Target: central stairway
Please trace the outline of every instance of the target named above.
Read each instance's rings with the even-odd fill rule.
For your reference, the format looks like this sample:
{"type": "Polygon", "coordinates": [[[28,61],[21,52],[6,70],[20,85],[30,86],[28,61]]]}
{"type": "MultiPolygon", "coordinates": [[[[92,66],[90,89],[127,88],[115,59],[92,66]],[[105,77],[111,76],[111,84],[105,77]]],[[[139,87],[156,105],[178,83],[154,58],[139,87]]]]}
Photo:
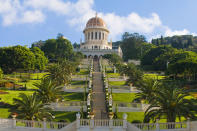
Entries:
{"type": "Polygon", "coordinates": [[[92,64],[94,64],[93,68],[94,66],[93,79],[93,111],[95,115],[94,119],[108,119],[107,111],[106,106],[105,94],[104,89],[104,84],[102,78],[102,74],[99,67],[99,60],[98,58],[94,58],[94,63],[92,64]]]}

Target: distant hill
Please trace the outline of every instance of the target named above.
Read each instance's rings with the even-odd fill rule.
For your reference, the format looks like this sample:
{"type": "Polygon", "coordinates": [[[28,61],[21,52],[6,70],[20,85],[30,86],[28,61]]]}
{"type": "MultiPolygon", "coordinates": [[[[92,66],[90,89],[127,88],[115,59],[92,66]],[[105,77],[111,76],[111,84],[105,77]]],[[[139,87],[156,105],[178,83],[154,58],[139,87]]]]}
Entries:
{"type": "Polygon", "coordinates": [[[121,45],[121,41],[115,41],[117,42],[112,42],[112,45],[113,47],[117,47],[121,45]]]}
{"type": "Polygon", "coordinates": [[[183,35],[179,36],[165,37],[160,36],[162,37],[160,38],[154,39],[152,40],[152,44],[157,45],[170,45],[175,48],[179,49],[183,49],[196,51],[197,49],[197,36],[189,35],[183,35]]]}

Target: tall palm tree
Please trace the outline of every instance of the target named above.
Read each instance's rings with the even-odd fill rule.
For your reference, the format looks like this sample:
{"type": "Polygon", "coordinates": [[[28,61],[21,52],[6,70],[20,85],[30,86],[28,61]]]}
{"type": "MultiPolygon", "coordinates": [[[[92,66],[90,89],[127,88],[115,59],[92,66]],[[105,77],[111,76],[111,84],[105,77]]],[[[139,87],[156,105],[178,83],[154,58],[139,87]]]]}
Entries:
{"type": "Polygon", "coordinates": [[[124,74],[126,74],[129,78],[127,81],[128,84],[132,84],[131,83],[135,86],[136,86],[137,82],[141,81],[143,78],[143,72],[133,64],[132,63],[128,63],[130,64],[126,65],[123,70],[124,74]]]}
{"type": "Polygon", "coordinates": [[[179,88],[169,88],[163,87],[156,91],[155,90],[155,95],[150,99],[153,99],[149,101],[150,103],[150,105],[145,112],[145,115],[144,122],[148,122],[152,119],[154,121],[157,119],[166,118],[167,120],[167,122],[176,122],[176,118],[178,117],[181,122],[181,117],[185,117],[186,119],[188,118],[195,119],[196,117],[195,115],[197,111],[197,107],[194,103],[194,100],[185,99],[187,98],[185,97],[189,96],[189,94],[183,90],[179,88]]]}
{"type": "Polygon", "coordinates": [[[59,86],[64,84],[68,84],[71,80],[71,78],[72,72],[73,74],[76,68],[76,66],[74,62],[66,61],[62,61],[61,63],[55,64],[51,66],[48,68],[49,74],[47,74],[48,78],[51,78],[49,79],[53,80],[54,83],[59,86]]]}
{"type": "Polygon", "coordinates": [[[45,105],[47,104],[42,103],[42,102],[37,96],[35,93],[31,95],[27,95],[23,93],[20,94],[18,99],[14,98],[14,103],[16,107],[15,109],[12,109],[12,111],[17,113],[18,114],[18,118],[24,119],[27,120],[43,120],[43,118],[52,119],[51,109],[50,108],[45,105]]]}
{"type": "Polygon", "coordinates": [[[160,84],[158,80],[150,78],[146,77],[148,78],[145,78],[137,84],[137,89],[141,92],[136,93],[136,99],[134,100],[144,100],[148,102],[151,102],[149,101],[153,99],[151,99],[154,95],[155,91],[159,88],[160,84]]]}
{"type": "Polygon", "coordinates": [[[43,103],[48,103],[53,102],[57,99],[60,99],[63,91],[62,90],[63,87],[57,86],[55,86],[57,85],[53,83],[51,79],[46,78],[42,78],[41,81],[41,82],[34,83],[33,85],[39,89],[36,89],[36,92],[38,96],[39,96],[43,103]]]}

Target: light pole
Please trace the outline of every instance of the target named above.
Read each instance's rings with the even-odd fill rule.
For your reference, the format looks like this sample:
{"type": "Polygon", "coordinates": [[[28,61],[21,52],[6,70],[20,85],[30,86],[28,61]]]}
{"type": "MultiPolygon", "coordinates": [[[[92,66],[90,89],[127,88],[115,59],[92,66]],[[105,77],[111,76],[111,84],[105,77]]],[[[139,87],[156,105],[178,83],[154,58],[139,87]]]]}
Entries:
{"type": "Polygon", "coordinates": [[[167,70],[168,68],[168,64],[171,62],[167,61],[166,64],[167,70]]]}

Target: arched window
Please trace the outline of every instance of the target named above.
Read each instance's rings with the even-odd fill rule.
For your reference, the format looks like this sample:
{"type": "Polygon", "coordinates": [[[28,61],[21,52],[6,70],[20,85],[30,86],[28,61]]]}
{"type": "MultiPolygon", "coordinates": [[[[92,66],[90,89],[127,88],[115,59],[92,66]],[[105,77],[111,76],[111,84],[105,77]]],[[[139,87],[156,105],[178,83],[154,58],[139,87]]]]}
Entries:
{"type": "Polygon", "coordinates": [[[95,32],[95,39],[97,39],[97,32],[95,32]]]}
{"type": "Polygon", "coordinates": [[[91,38],[93,41],[93,32],[91,32],[91,38]]]}
{"type": "Polygon", "coordinates": [[[101,32],[99,32],[99,40],[101,40],[101,32]]]}
{"type": "Polygon", "coordinates": [[[88,32],[88,41],[90,38],[90,32],[88,32]]]}

